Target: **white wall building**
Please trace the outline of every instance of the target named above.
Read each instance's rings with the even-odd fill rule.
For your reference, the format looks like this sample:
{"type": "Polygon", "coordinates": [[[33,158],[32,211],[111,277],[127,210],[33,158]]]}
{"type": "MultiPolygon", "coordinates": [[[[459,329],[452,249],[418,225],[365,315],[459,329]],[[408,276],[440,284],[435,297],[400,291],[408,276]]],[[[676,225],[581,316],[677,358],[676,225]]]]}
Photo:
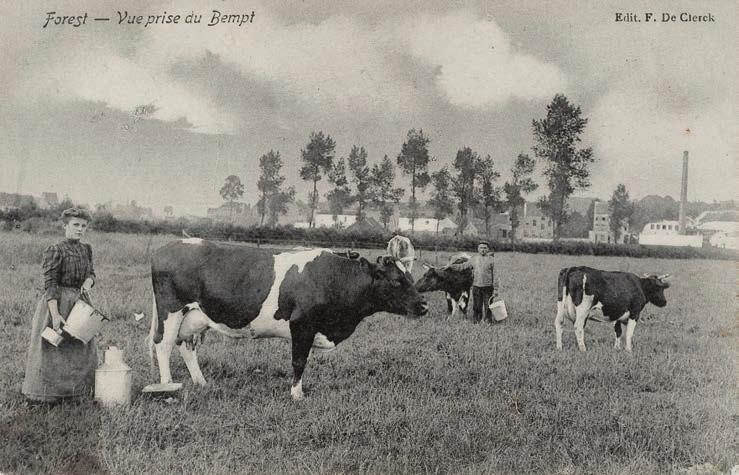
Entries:
{"type": "Polygon", "coordinates": [[[739,232],[735,231],[728,232],[720,231],[715,233],[710,237],[709,241],[712,246],[720,248],[732,249],[736,250],[739,249],[739,232]]]}
{"type": "MultiPolygon", "coordinates": [[[[436,218],[416,217],[414,221],[414,231],[419,232],[437,232],[437,222],[438,224],[438,231],[441,232],[445,229],[450,229],[448,228],[456,229],[457,225],[447,217],[441,220],[437,220],[436,218]]],[[[398,231],[406,231],[411,230],[411,223],[409,217],[400,217],[398,221],[398,231]]]]}
{"type": "Polygon", "coordinates": [[[703,239],[702,235],[681,235],[679,221],[675,221],[663,220],[663,221],[647,223],[639,235],[639,244],[644,245],[679,246],[702,247],[703,243],[703,239]]]}

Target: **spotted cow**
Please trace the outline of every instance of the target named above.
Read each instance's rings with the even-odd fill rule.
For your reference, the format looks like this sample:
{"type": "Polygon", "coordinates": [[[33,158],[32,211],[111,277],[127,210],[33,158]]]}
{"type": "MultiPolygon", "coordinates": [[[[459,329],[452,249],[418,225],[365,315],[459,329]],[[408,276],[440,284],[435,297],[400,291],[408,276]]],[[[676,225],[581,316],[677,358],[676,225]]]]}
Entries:
{"type": "Polygon", "coordinates": [[[363,258],[355,260],[337,256],[325,249],[315,249],[283,252],[231,243],[219,243],[190,238],[171,243],[156,251],[152,257],[153,313],[149,338],[152,364],[155,350],[162,384],[171,382],[169,357],[173,348],[177,346],[195,384],[206,385],[197,360],[197,345],[190,344],[209,328],[233,338],[280,337],[291,341],[293,374],[291,393],[294,399],[303,398],[302,377],[311,348],[318,350],[331,350],[351,335],[365,317],[381,311],[418,317],[428,312],[427,303],[408,279],[404,265],[390,256],[382,256],[372,263],[363,258]]]}
{"type": "Polygon", "coordinates": [[[557,284],[558,293],[557,312],[555,319],[556,345],[558,349],[562,350],[562,324],[565,317],[574,323],[576,337],[579,350],[586,351],[584,336],[585,323],[591,316],[593,310],[600,311],[607,320],[613,323],[616,337],[614,347],[621,348],[621,339],[625,339],[625,349],[632,352],[632,337],[641,312],[648,302],[663,308],[667,302],[663,291],[671,285],[666,281],[670,274],[658,275],[646,275],[639,277],[632,273],[603,271],[587,267],[571,267],[562,269],[559,273],[557,284]]]}
{"type": "Polygon", "coordinates": [[[425,270],[423,275],[415,284],[416,288],[419,292],[444,291],[446,296],[448,313],[450,317],[454,317],[458,308],[462,313],[466,313],[469,300],[469,294],[473,279],[473,269],[457,270],[451,267],[451,264],[459,264],[468,261],[470,258],[469,254],[461,253],[450,256],[448,265],[441,267],[435,267],[428,263],[422,263],[425,270]]]}

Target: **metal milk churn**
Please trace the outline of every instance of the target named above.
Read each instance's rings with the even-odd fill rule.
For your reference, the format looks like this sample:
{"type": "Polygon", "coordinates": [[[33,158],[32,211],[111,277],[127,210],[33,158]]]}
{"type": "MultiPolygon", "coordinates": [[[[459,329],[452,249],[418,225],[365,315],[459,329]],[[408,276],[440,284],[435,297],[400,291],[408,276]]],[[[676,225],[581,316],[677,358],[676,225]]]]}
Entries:
{"type": "Polygon", "coordinates": [[[113,345],[105,353],[104,363],[96,370],[95,377],[95,400],[107,406],[122,405],[130,404],[131,399],[132,373],[131,369],[123,360],[123,352],[113,345]]]}

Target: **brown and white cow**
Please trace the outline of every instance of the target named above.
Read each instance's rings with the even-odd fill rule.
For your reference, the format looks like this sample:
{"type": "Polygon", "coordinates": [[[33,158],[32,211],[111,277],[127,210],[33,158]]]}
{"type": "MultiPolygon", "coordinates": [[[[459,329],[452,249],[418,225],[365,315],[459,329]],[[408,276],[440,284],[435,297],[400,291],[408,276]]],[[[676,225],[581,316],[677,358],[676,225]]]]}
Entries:
{"type": "Polygon", "coordinates": [[[646,275],[641,278],[631,273],[604,271],[582,266],[578,267],[563,268],[559,273],[557,284],[557,313],[555,319],[556,343],[557,349],[562,349],[562,324],[565,317],[574,323],[576,337],[579,350],[586,351],[584,336],[584,326],[594,309],[600,310],[605,318],[614,324],[615,338],[614,348],[621,348],[621,340],[625,338],[625,350],[632,351],[633,333],[641,312],[648,302],[662,308],[667,304],[664,291],[670,285],[666,280],[670,274],[658,275],[646,275]],[[627,327],[623,333],[623,325],[627,327]]]}
{"type": "Polygon", "coordinates": [[[401,261],[410,273],[412,272],[413,264],[416,258],[414,248],[409,238],[399,235],[397,235],[389,240],[386,250],[387,254],[401,261]]]}
{"type": "Polygon", "coordinates": [[[375,264],[363,258],[356,260],[340,257],[324,249],[281,252],[229,243],[217,243],[191,238],[171,243],[156,251],[152,258],[153,314],[150,335],[150,354],[153,362],[155,348],[162,383],[171,382],[169,359],[172,349],[177,345],[194,383],[206,385],[197,360],[196,346],[190,343],[199,340],[201,334],[209,328],[231,337],[276,337],[292,340],[293,383],[290,391],[294,399],[302,399],[302,375],[311,349],[330,350],[351,335],[365,317],[381,311],[404,315],[419,316],[427,313],[428,305],[408,279],[404,265],[390,256],[380,256],[375,264]]]}

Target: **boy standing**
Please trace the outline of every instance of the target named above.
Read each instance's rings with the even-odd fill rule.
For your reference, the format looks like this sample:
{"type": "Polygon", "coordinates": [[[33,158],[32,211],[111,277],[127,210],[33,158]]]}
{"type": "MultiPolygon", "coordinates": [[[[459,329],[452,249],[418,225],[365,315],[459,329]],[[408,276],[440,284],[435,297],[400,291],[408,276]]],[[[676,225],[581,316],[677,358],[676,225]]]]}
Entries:
{"type": "Polygon", "coordinates": [[[487,241],[481,241],[478,246],[478,254],[473,256],[469,261],[459,264],[453,264],[449,266],[456,270],[473,269],[473,283],[472,287],[473,309],[473,322],[478,323],[482,321],[484,311],[484,320],[489,323],[493,323],[492,313],[488,306],[488,302],[494,293],[494,254],[487,241]]]}

